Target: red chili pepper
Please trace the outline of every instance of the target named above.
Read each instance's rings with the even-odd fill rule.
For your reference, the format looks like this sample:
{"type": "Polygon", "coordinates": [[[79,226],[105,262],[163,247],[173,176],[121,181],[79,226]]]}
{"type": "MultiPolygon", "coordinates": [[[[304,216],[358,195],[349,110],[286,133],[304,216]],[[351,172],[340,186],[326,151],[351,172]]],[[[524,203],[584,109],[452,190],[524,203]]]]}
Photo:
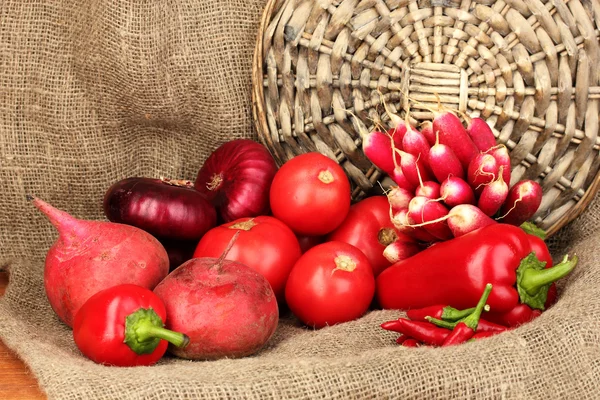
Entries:
{"type": "Polygon", "coordinates": [[[420,342],[415,339],[410,338],[404,341],[403,340],[402,346],[407,347],[418,347],[422,344],[420,342]]]}
{"type": "MultiPolygon", "coordinates": [[[[476,333],[483,332],[495,332],[497,333],[505,331],[508,329],[506,326],[502,325],[489,321],[480,318],[477,326],[476,333]]],[[[442,327],[448,329],[453,329],[463,319],[456,321],[446,321],[429,317],[426,320],[430,322],[439,327],[442,327]]]]}
{"type": "Polygon", "coordinates": [[[503,325],[510,328],[513,328],[531,321],[541,315],[541,311],[536,309],[535,310],[524,304],[519,304],[509,311],[504,313],[497,313],[491,312],[486,315],[486,319],[497,324],[503,325]]]}
{"type": "Polygon", "coordinates": [[[399,336],[396,340],[396,342],[397,344],[401,344],[405,341],[409,339],[410,338],[406,335],[403,335],[399,336]]]}
{"type": "Polygon", "coordinates": [[[477,329],[479,321],[487,300],[492,290],[492,284],[488,283],[478,303],[474,312],[458,322],[450,334],[446,338],[442,344],[442,347],[455,345],[463,343],[470,339],[475,333],[477,329]]]}
{"type": "Polygon", "coordinates": [[[435,346],[440,346],[449,333],[448,329],[440,328],[428,322],[418,321],[412,321],[408,319],[400,318],[401,319],[385,322],[380,326],[384,329],[399,332],[413,339],[415,339],[423,343],[435,346]]]}
{"type": "Polygon", "coordinates": [[[491,311],[501,313],[508,312],[520,303],[526,304],[533,308],[543,309],[550,284],[570,273],[577,263],[577,255],[570,260],[566,257],[559,265],[544,269],[544,264],[537,259],[529,241],[528,235],[519,227],[507,224],[493,224],[457,238],[439,243],[405,260],[400,261],[382,272],[377,278],[377,299],[380,306],[386,309],[403,309],[420,308],[438,304],[449,304],[459,309],[469,307],[476,302],[486,283],[492,283],[495,288],[488,301],[491,311]]]}
{"type": "Polygon", "coordinates": [[[460,310],[447,305],[436,305],[432,306],[407,310],[407,317],[416,321],[427,321],[426,317],[430,317],[447,321],[456,321],[465,317],[472,313],[475,309],[474,307],[466,309],[460,310]]]}
{"type": "Polygon", "coordinates": [[[166,312],[164,304],[151,290],[132,284],[122,284],[100,291],[88,299],[75,315],[73,330],[74,341],[82,353],[96,363],[118,366],[146,366],[155,364],[165,353],[169,342],[180,347],[184,347],[189,343],[189,339],[186,335],[165,329],[163,323],[166,319],[166,312]]]}
{"type": "Polygon", "coordinates": [[[481,332],[477,332],[468,340],[470,341],[474,341],[479,339],[488,337],[493,336],[499,333],[500,332],[490,331],[479,331],[481,332]]]}

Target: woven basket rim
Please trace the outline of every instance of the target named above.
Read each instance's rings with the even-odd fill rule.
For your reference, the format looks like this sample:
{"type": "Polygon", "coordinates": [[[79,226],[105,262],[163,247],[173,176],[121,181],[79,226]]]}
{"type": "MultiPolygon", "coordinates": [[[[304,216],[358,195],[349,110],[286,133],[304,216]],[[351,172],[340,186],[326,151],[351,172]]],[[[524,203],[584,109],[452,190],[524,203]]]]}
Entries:
{"type": "MultiPolygon", "coordinates": [[[[256,37],[256,42],[254,50],[252,63],[253,67],[252,72],[252,111],[255,129],[257,130],[259,140],[265,145],[276,160],[279,165],[285,162],[274,149],[275,147],[269,129],[264,107],[265,97],[265,93],[263,83],[264,76],[263,47],[263,37],[272,17],[279,9],[275,10],[276,6],[282,7],[286,2],[283,0],[268,0],[263,10],[258,31],[256,37]]],[[[585,190],[584,195],[566,212],[550,226],[546,230],[547,237],[551,237],[564,227],[581,215],[586,209],[592,201],[600,188],[600,169],[589,186],[585,190]]]]}

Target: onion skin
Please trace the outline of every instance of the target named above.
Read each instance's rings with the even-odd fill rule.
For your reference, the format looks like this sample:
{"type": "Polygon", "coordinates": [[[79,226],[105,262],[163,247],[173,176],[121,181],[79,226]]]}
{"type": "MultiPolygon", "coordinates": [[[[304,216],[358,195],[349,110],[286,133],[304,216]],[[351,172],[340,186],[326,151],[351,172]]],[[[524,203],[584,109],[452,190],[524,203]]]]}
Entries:
{"type": "Polygon", "coordinates": [[[123,223],[137,227],[157,237],[164,238],[187,240],[198,240],[210,229],[216,225],[216,210],[204,196],[193,188],[190,181],[188,186],[178,186],[175,181],[138,177],[124,179],[113,184],[106,193],[104,199],[104,211],[107,218],[112,222],[123,223]]]}
{"type": "Polygon", "coordinates": [[[236,139],[220,145],[207,159],[199,171],[194,185],[197,190],[203,193],[216,208],[219,215],[224,222],[228,222],[242,218],[259,216],[268,214],[270,210],[269,196],[271,184],[277,169],[277,165],[268,150],[261,144],[250,139],[236,139]]]}

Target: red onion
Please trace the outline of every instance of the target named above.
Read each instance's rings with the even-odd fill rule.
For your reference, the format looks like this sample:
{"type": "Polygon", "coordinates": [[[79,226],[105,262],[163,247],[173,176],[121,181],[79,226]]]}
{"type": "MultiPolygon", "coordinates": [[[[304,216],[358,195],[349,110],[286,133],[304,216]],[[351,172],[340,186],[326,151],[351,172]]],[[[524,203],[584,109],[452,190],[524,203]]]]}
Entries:
{"type": "Polygon", "coordinates": [[[199,171],[195,183],[195,188],[206,195],[215,207],[225,223],[241,218],[267,215],[270,209],[269,200],[270,185],[277,170],[277,165],[268,150],[261,144],[249,139],[236,139],[223,144],[214,151],[207,159],[199,171]]]}
{"type": "Polygon", "coordinates": [[[107,218],[112,222],[123,223],[137,227],[159,238],[165,238],[189,240],[198,240],[210,229],[216,225],[216,210],[203,194],[194,189],[192,182],[172,180],[134,177],[125,179],[115,183],[107,191],[104,198],[104,211],[107,218]]]}

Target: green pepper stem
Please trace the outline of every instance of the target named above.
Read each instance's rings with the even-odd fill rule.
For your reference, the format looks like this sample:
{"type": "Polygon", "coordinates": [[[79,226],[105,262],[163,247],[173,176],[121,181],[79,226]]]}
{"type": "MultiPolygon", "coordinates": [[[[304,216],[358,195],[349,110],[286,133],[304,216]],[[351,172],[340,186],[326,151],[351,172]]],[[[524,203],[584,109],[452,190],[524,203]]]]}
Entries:
{"type": "Polygon", "coordinates": [[[190,340],[188,336],[184,334],[156,326],[149,322],[138,323],[135,329],[137,335],[138,341],[143,342],[148,341],[154,338],[158,338],[163,339],[178,347],[186,347],[190,340]]]}
{"type": "Polygon", "coordinates": [[[553,267],[539,270],[533,269],[528,269],[522,272],[522,276],[519,282],[519,286],[529,294],[533,296],[542,288],[569,274],[578,263],[578,258],[575,254],[570,261],[566,255],[561,262],[553,267]]]}
{"type": "Polygon", "coordinates": [[[429,322],[439,327],[440,327],[452,330],[457,325],[458,321],[447,321],[439,319],[434,318],[426,315],[425,319],[429,322]]]}
{"type": "Polygon", "coordinates": [[[492,285],[493,284],[489,283],[485,285],[485,289],[476,307],[474,312],[462,320],[462,322],[474,331],[476,330],[481,315],[486,305],[489,296],[492,290],[492,285]]]}
{"type": "Polygon", "coordinates": [[[469,315],[476,310],[474,307],[461,310],[448,306],[443,309],[441,318],[446,321],[456,321],[461,319],[469,315]]]}

